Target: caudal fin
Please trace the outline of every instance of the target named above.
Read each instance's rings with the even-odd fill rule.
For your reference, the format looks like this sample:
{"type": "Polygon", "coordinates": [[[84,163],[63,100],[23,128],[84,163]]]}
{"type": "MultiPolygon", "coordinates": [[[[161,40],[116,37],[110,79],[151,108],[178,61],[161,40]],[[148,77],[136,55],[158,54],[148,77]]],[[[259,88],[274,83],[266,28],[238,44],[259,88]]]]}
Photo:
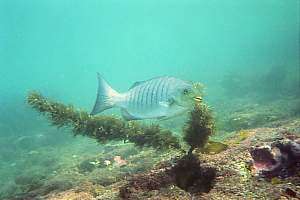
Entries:
{"type": "Polygon", "coordinates": [[[113,89],[111,87],[102,77],[99,73],[97,73],[98,79],[98,87],[97,98],[93,109],[91,113],[91,115],[94,115],[103,111],[107,109],[112,108],[115,104],[115,100],[114,102],[115,97],[119,95],[120,94],[113,89]]]}

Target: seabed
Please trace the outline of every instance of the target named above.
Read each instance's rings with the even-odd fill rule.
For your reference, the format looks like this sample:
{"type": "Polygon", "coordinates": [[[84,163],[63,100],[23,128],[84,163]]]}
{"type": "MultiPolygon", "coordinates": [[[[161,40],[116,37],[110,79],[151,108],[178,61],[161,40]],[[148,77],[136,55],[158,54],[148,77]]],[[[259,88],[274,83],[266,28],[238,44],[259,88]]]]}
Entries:
{"type": "Polygon", "coordinates": [[[299,199],[300,183],[300,119],[298,115],[288,115],[284,118],[284,113],[290,113],[291,109],[298,110],[298,101],[293,102],[287,110],[281,110],[282,102],[253,108],[245,105],[243,109],[229,113],[218,122],[230,124],[228,130],[216,130],[204,148],[194,148],[191,154],[174,148],[157,149],[147,146],[140,146],[130,142],[120,142],[114,141],[99,145],[96,140],[84,137],[72,137],[68,128],[58,129],[51,127],[43,133],[39,132],[30,136],[1,140],[1,146],[5,150],[1,158],[4,162],[0,169],[0,174],[4,175],[0,184],[2,199],[12,199],[16,200],[37,199],[57,200],[74,199],[98,200],[103,199],[178,199],[182,200],[199,199],[299,199]],[[11,152],[14,151],[15,157],[11,159],[11,152]],[[11,173],[7,177],[7,167],[11,173]],[[234,127],[238,127],[238,130],[229,130],[234,127]],[[53,141],[57,142],[53,146],[53,141]]]}

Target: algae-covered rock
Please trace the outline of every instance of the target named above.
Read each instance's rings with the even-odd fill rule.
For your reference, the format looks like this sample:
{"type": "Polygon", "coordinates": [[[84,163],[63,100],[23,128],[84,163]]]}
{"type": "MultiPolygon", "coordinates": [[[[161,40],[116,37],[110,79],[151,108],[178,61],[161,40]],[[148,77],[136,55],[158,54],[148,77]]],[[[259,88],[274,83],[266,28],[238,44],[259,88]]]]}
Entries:
{"type": "Polygon", "coordinates": [[[227,144],[219,142],[212,141],[208,141],[208,143],[201,149],[200,150],[201,153],[213,154],[217,154],[223,151],[224,151],[230,147],[227,144]]]}
{"type": "Polygon", "coordinates": [[[205,193],[209,192],[212,189],[214,184],[214,180],[216,176],[216,170],[214,167],[210,166],[202,166],[198,157],[194,155],[187,155],[180,159],[172,169],[172,172],[175,176],[176,185],[182,189],[183,189],[191,193],[196,193],[200,194],[204,192],[205,193]]]}
{"type": "Polygon", "coordinates": [[[292,98],[283,100],[280,99],[269,102],[257,104],[244,100],[232,100],[231,106],[227,106],[231,109],[226,109],[219,113],[218,114],[218,128],[228,131],[237,131],[245,129],[255,128],[260,127],[270,127],[272,123],[277,121],[296,117],[300,115],[299,108],[300,103],[299,99],[292,98]]]}
{"type": "Polygon", "coordinates": [[[87,159],[83,161],[78,165],[79,172],[84,173],[93,171],[96,168],[96,164],[95,159],[87,159]]]}
{"type": "Polygon", "coordinates": [[[46,177],[45,177],[41,175],[37,175],[31,174],[33,175],[21,175],[16,177],[15,179],[15,183],[20,187],[22,191],[27,192],[29,192],[36,189],[40,188],[43,184],[43,179],[44,181],[46,177]]]}
{"type": "Polygon", "coordinates": [[[71,189],[69,190],[57,193],[54,193],[46,196],[42,199],[53,200],[93,200],[94,198],[91,193],[85,192],[78,192],[75,190],[71,189]]]}
{"type": "Polygon", "coordinates": [[[202,165],[198,157],[192,154],[189,154],[175,160],[162,163],[153,169],[148,172],[138,174],[134,175],[129,178],[128,183],[120,188],[120,197],[123,199],[139,199],[150,198],[154,196],[156,191],[160,191],[161,195],[164,195],[166,191],[170,191],[172,188],[177,187],[183,190],[184,197],[187,193],[200,195],[211,190],[213,186],[216,175],[216,170],[214,167],[206,165],[202,165]]]}
{"type": "Polygon", "coordinates": [[[268,145],[251,147],[250,152],[253,160],[252,162],[253,168],[256,174],[262,177],[264,177],[270,180],[275,177],[282,178],[286,178],[292,176],[296,174],[300,171],[300,138],[296,138],[292,139],[285,138],[277,140],[268,145]]]}

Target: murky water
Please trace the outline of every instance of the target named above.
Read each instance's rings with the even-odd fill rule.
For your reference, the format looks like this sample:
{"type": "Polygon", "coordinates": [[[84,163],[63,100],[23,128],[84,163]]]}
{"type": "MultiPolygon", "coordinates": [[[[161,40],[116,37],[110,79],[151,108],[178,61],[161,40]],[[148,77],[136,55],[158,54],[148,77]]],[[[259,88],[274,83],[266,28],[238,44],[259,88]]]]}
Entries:
{"type": "MultiPolygon", "coordinates": [[[[184,80],[203,83],[205,87],[204,101],[213,108],[217,127],[216,139],[222,139],[231,131],[264,126],[275,121],[299,117],[300,109],[299,34],[299,4],[298,0],[280,1],[246,1],[229,0],[225,1],[140,1],[134,0],[124,1],[114,0],[110,1],[32,0],[23,1],[13,0],[0,0],[0,112],[0,198],[12,198],[17,195],[36,191],[44,196],[48,192],[37,190],[55,177],[56,187],[63,190],[81,183],[82,179],[67,172],[77,170],[90,181],[95,176],[94,167],[84,166],[85,157],[95,161],[94,155],[101,153],[108,155],[101,158],[112,163],[116,155],[130,160],[129,155],[138,157],[139,151],[130,145],[126,148],[120,144],[98,145],[95,140],[78,137],[73,139],[68,128],[58,129],[49,125],[48,120],[26,105],[26,96],[29,91],[35,90],[50,98],[88,111],[92,110],[97,91],[97,72],[101,73],[116,91],[125,92],[135,82],[165,75],[177,77],[184,80]],[[243,118],[245,113],[252,117],[243,118]]],[[[144,165],[140,163],[121,171],[116,167],[111,169],[117,178],[106,177],[100,184],[107,185],[122,179],[124,174],[142,171],[151,167],[161,154],[155,156],[147,148],[141,158],[144,165]],[[150,155],[153,162],[147,163],[145,157],[150,155]]],[[[162,126],[171,129],[180,137],[185,118],[181,117],[161,122],[162,126]]],[[[108,115],[121,113],[117,109],[103,113],[108,115]]]]}

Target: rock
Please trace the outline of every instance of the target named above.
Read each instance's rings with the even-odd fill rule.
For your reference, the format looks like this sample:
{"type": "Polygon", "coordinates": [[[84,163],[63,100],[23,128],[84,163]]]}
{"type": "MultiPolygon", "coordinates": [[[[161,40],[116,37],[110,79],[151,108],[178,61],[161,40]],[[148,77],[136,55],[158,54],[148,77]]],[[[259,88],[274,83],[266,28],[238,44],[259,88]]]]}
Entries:
{"type": "Polygon", "coordinates": [[[289,188],[286,188],[285,191],[286,194],[291,197],[296,198],[297,197],[297,193],[293,190],[289,188]]]}
{"type": "Polygon", "coordinates": [[[54,193],[44,197],[43,199],[48,200],[80,200],[90,200],[94,199],[92,195],[86,192],[77,192],[73,190],[69,190],[62,192],[58,193],[54,193]]]}
{"type": "Polygon", "coordinates": [[[207,193],[213,188],[216,175],[216,169],[213,167],[206,164],[200,164],[200,161],[198,157],[192,154],[184,156],[176,161],[175,164],[169,164],[163,165],[147,173],[143,173],[135,175],[129,179],[129,183],[124,186],[120,189],[120,197],[124,199],[142,199],[143,194],[147,194],[152,193],[156,190],[171,189],[173,185],[190,194],[196,194],[207,193]]]}
{"type": "Polygon", "coordinates": [[[284,178],[295,175],[300,169],[300,140],[294,137],[293,139],[285,138],[280,139],[275,141],[270,144],[263,146],[258,146],[250,148],[250,153],[252,157],[253,161],[252,161],[255,172],[260,176],[270,179],[274,177],[284,178]]]}

